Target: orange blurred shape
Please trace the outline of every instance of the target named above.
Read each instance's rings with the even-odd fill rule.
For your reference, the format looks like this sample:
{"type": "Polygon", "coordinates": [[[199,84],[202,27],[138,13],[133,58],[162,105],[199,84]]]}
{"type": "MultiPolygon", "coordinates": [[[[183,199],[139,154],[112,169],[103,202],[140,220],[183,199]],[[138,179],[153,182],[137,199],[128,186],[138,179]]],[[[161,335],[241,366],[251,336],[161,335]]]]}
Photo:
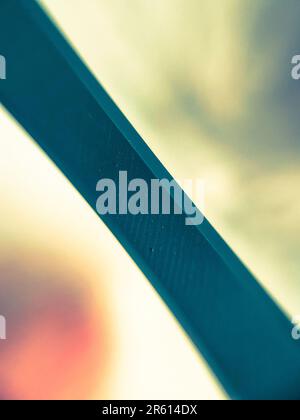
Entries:
{"type": "Polygon", "coordinates": [[[89,399],[99,387],[99,378],[103,378],[107,364],[107,336],[104,325],[104,317],[99,315],[99,304],[92,298],[93,294],[87,276],[71,270],[56,260],[41,259],[40,254],[34,257],[18,258],[6,258],[0,265],[0,313],[6,317],[7,327],[7,341],[0,341],[0,372],[1,380],[0,399],[89,399]]]}

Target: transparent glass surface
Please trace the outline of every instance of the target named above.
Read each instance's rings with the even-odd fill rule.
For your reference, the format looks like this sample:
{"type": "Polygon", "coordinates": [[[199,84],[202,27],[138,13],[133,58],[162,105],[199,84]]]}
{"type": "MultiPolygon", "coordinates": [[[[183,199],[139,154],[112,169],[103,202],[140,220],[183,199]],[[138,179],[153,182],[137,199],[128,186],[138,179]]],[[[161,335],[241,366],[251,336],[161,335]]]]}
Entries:
{"type": "MultiPolygon", "coordinates": [[[[300,181],[299,103],[300,84],[291,79],[291,58],[300,51],[299,6],[298,1],[252,0],[42,0],[43,5],[79,54],[147,143],[176,179],[201,178],[205,183],[205,215],[290,317],[300,314],[299,258],[300,238],[299,226],[300,202],[297,192],[300,181]]],[[[1,199],[0,246],[1,251],[0,272],[11,274],[15,288],[4,283],[0,296],[21,335],[7,342],[11,347],[3,353],[7,362],[1,364],[1,393],[18,397],[43,396],[82,398],[145,399],[207,399],[226,398],[204,362],[147,281],[107,229],[51,162],[2,108],[0,114],[0,189],[1,199]],[[51,311],[51,303],[59,295],[64,295],[61,312],[51,311]],[[42,351],[44,356],[37,362],[49,380],[41,380],[33,362],[42,351]],[[21,299],[19,309],[12,308],[20,289],[28,299],[21,299]],[[68,375],[60,375],[60,367],[67,360],[68,375]],[[79,327],[72,317],[75,312],[82,315],[79,327]],[[57,279],[51,287],[42,279],[57,279]],[[41,330],[45,341],[37,339],[41,330]]]]}

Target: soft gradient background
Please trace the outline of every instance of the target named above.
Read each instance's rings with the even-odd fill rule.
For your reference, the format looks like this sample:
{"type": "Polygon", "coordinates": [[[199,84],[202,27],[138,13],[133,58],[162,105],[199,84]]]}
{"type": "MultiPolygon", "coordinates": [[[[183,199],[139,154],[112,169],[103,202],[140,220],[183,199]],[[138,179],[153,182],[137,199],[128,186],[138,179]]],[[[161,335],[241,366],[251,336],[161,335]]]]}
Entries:
{"type": "MultiPolygon", "coordinates": [[[[298,195],[300,179],[300,153],[299,130],[300,84],[291,79],[291,57],[300,52],[300,3],[296,0],[128,0],[43,0],[42,3],[99,80],[173,175],[178,178],[202,178],[206,184],[205,213],[233,248],[290,316],[300,314],[299,290],[300,202],[298,195]]],[[[213,399],[225,397],[203,361],[146,280],[102,223],[43,153],[4,110],[0,108],[0,184],[1,206],[0,233],[0,313],[8,318],[8,341],[0,343],[0,398],[44,398],[213,399]]]]}

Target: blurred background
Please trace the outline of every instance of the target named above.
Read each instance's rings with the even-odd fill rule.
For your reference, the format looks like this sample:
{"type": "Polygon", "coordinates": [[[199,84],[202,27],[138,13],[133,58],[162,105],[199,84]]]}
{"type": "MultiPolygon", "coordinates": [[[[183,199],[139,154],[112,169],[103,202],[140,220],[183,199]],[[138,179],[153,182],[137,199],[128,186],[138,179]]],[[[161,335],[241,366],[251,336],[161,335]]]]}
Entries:
{"type": "MultiPolygon", "coordinates": [[[[300,181],[300,128],[298,115],[300,104],[300,83],[291,79],[291,58],[300,52],[300,4],[297,0],[137,0],[42,0],[42,4],[89,67],[142,136],[176,179],[202,178],[206,185],[205,214],[230,245],[289,316],[300,315],[299,291],[300,203],[297,193],[300,181]]],[[[0,398],[161,399],[222,399],[226,397],[207,367],[163,303],[108,230],[64,177],[4,109],[0,107],[0,184],[1,206],[0,233],[0,314],[7,317],[7,341],[0,341],[0,398]]]]}

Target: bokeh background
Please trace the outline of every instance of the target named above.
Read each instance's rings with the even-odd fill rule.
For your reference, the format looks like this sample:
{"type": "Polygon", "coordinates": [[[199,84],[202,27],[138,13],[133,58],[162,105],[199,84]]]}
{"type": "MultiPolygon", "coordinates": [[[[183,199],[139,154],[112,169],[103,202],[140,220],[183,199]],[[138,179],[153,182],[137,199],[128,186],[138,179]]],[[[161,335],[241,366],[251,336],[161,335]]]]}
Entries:
{"type": "MultiPolygon", "coordinates": [[[[300,127],[298,114],[300,107],[300,83],[291,79],[291,58],[300,52],[300,4],[297,0],[120,0],[42,0],[43,5],[102,84],[175,178],[202,178],[206,185],[205,214],[290,317],[300,314],[299,290],[300,202],[298,195],[300,180],[300,127]]],[[[0,314],[6,316],[8,340],[0,343],[0,398],[161,399],[222,399],[226,397],[204,362],[154,291],[108,230],[64,177],[4,109],[0,107],[0,185],[1,207],[0,230],[0,314]]]]}

